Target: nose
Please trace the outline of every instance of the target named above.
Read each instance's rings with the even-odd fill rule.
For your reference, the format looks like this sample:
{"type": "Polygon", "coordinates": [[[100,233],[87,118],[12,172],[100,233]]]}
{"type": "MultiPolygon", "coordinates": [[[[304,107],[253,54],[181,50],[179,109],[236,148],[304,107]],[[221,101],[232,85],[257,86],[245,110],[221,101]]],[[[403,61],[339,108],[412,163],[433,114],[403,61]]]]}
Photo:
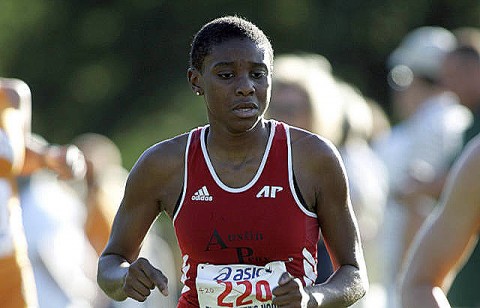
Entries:
{"type": "Polygon", "coordinates": [[[247,76],[239,76],[238,79],[235,92],[238,95],[246,96],[251,95],[255,92],[254,82],[247,76]]]}

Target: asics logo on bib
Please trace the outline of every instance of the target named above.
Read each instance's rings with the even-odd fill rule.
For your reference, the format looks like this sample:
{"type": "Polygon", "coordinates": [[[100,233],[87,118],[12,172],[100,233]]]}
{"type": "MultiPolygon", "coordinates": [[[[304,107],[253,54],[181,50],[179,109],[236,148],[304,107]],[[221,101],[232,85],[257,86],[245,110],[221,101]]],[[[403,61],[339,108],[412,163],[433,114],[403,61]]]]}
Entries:
{"type": "Polygon", "coordinates": [[[230,267],[226,266],[219,271],[219,275],[213,278],[213,280],[218,281],[230,280],[231,278],[233,281],[246,280],[256,278],[263,274],[267,273],[271,273],[270,269],[259,267],[250,267],[235,269],[235,270],[230,267]]]}
{"type": "Polygon", "coordinates": [[[213,196],[210,195],[208,191],[206,186],[204,186],[201,188],[196,192],[194,194],[191,198],[192,200],[197,201],[205,201],[209,202],[213,200],[213,196]]]}

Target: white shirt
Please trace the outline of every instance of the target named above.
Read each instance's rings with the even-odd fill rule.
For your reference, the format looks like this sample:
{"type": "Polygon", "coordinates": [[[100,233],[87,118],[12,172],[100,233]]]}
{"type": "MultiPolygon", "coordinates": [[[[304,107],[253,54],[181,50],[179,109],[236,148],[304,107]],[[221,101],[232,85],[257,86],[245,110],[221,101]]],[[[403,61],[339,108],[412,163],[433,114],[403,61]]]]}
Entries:
{"type": "Polygon", "coordinates": [[[463,141],[463,134],[466,128],[471,124],[472,118],[470,111],[459,103],[455,96],[448,92],[444,93],[431,98],[422,104],[416,112],[409,118],[393,127],[390,134],[376,143],[375,150],[386,165],[389,175],[390,188],[397,190],[402,190],[409,175],[414,175],[418,178],[428,182],[448,168],[452,160],[461,149],[463,141]]]}

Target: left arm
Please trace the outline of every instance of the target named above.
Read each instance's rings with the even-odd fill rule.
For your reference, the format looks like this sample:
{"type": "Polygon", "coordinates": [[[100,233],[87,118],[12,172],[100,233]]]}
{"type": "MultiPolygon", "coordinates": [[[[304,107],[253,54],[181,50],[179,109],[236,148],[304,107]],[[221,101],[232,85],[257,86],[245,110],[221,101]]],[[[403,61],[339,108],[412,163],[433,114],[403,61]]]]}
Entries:
{"type": "Polygon", "coordinates": [[[410,250],[409,256],[402,275],[401,294],[404,307],[450,307],[445,294],[448,289],[452,279],[464,263],[472,251],[477,241],[480,227],[480,194],[478,188],[480,169],[480,137],[477,137],[467,148],[455,164],[448,178],[446,187],[442,197],[442,202],[423,226],[410,250]]]}
{"type": "Polygon", "coordinates": [[[350,200],[347,177],[341,158],[336,149],[331,145],[322,145],[325,149],[321,158],[314,167],[318,174],[317,179],[319,186],[316,196],[317,213],[324,238],[332,260],[335,272],[325,283],[314,286],[310,289],[312,296],[316,300],[319,307],[347,307],[362,298],[368,289],[368,281],[366,269],[357,222],[350,200]]]}
{"type": "Polygon", "coordinates": [[[346,175],[343,163],[338,152],[334,146],[315,135],[306,135],[296,139],[297,131],[292,131],[293,155],[298,157],[297,166],[294,160],[294,168],[299,179],[300,188],[307,198],[307,203],[315,204],[320,226],[334,266],[335,273],[324,283],[305,288],[295,279],[281,279],[280,286],[275,291],[277,296],[273,302],[281,306],[292,302],[296,299],[302,298],[302,307],[348,307],[363,297],[368,288],[368,280],[358,227],[350,200],[346,175]],[[279,292],[283,296],[278,296],[279,292]]]}

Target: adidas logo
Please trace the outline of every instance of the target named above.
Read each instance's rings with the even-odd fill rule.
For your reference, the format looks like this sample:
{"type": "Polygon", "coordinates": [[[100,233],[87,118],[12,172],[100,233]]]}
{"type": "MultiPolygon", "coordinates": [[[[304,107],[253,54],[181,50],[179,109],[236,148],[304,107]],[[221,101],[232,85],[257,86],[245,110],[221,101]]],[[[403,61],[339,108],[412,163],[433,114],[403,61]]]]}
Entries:
{"type": "Polygon", "coordinates": [[[192,200],[199,201],[211,201],[213,200],[213,196],[210,195],[208,191],[206,186],[204,186],[196,192],[194,194],[191,198],[192,200]]]}

